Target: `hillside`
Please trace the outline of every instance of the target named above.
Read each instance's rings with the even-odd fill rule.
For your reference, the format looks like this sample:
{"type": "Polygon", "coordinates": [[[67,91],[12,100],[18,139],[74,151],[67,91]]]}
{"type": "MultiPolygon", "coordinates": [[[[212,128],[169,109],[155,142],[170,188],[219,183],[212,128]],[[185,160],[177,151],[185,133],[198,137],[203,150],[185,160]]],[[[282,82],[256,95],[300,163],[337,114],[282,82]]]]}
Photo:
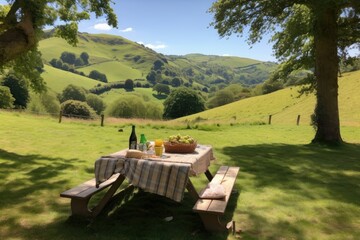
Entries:
{"type": "MultiPolygon", "coordinates": [[[[251,59],[235,57],[210,56],[198,54],[191,54],[183,56],[165,56],[154,51],[142,45],[118,36],[102,34],[97,34],[79,33],[79,44],[75,47],[71,46],[64,40],[60,38],[52,37],[50,33],[46,38],[40,41],[39,46],[44,61],[46,65],[50,66],[51,60],[56,59],[58,60],[63,52],[69,52],[78,56],[85,51],[89,56],[89,63],[82,66],[75,66],[74,70],[81,72],[87,77],[91,71],[96,70],[106,75],[108,82],[123,81],[127,79],[137,79],[146,80],[149,73],[153,74],[153,83],[158,82],[170,83],[173,78],[177,78],[181,79],[183,83],[197,88],[200,90],[205,87],[209,88],[215,85],[221,84],[240,83],[246,85],[252,85],[260,83],[266,80],[275,67],[276,63],[263,62],[251,59]],[[155,65],[156,61],[160,61],[162,65],[157,67],[155,65]]],[[[76,81],[74,84],[82,85],[82,81],[76,81]]],[[[45,80],[47,81],[47,75],[44,75],[45,80]]],[[[61,78],[65,77],[59,72],[61,78]]],[[[77,75],[72,78],[78,78],[77,75]]]]}
{"type": "MultiPolygon", "coordinates": [[[[302,95],[300,98],[298,93],[299,87],[294,87],[277,91],[270,94],[249,98],[216,108],[199,113],[174,120],[182,122],[193,121],[231,123],[244,123],[255,124],[268,123],[269,115],[272,115],[272,124],[296,124],[297,116],[301,114],[300,124],[310,125],[310,117],[314,110],[316,100],[314,94],[302,95]]],[[[341,126],[360,126],[360,115],[358,109],[360,109],[360,95],[358,94],[360,90],[360,71],[345,73],[339,80],[339,109],[341,126]]]]}

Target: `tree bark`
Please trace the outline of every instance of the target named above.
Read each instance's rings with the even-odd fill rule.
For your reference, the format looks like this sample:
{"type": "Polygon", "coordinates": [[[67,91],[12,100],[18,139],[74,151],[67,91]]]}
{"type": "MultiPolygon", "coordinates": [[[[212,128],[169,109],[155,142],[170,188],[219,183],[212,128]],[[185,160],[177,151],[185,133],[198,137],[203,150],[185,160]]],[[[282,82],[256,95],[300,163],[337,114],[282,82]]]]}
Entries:
{"type": "Polygon", "coordinates": [[[36,46],[37,43],[36,36],[32,21],[32,16],[29,10],[25,10],[24,16],[20,22],[0,35],[0,66],[2,66],[8,62],[15,59],[22,54],[25,53],[31,49],[36,46]]]}
{"type": "Polygon", "coordinates": [[[319,5],[319,7],[314,11],[316,19],[314,40],[315,44],[315,72],[316,78],[317,104],[315,110],[315,116],[317,128],[316,134],[312,142],[331,144],[338,144],[342,142],[342,139],[340,133],[340,126],[338,104],[338,67],[337,44],[337,36],[338,32],[337,25],[337,18],[338,16],[337,9],[333,7],[324,7],[323,5],[319,5]]]}

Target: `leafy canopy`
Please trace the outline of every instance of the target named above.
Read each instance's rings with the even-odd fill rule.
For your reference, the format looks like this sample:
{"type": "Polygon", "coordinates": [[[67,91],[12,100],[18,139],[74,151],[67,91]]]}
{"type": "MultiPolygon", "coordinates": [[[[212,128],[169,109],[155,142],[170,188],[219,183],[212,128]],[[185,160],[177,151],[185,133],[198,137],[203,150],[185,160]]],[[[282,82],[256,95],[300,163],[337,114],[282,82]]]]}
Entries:
{"type": "Polygon", "coordinates": [[[90,13],[94,13],[96,18],[105,15],[107,22],[110,26],[117,27],[117,21],[116,16],[111,6],[112,0],[31,0],[7,0],[8,5],[0,5],[0,71],[7,68],[16,67],[16,72],[29,80],[33,89],[39,92],[46,89],[45,85],[38,71],[33,70],[41,66],[41,55],[37,49],[37,45],[42,35],[44,27],[54,26],[55,35],[64,39],[71,45],[77,45],[78,21],[90,19],[90,13]]]}

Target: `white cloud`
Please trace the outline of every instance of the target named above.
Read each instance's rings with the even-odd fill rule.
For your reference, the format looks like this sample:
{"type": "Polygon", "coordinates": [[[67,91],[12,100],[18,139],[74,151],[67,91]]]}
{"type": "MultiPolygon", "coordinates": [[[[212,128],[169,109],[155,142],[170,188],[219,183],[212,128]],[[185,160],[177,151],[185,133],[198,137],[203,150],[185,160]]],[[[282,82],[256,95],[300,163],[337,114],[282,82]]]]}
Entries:
{"type": "Polygon", "coordinates": [[[94,25],[94,29],[99,30],[101,30],[108,31],[112,29],[113,28],[106,23],[99,23],[94,25]]]}
{"type": "Polygon", "coordinates": [[[144,46],[152,49],[163,49],[167,47],[165,44],[156,44],[158,45],[151,44],[147,44],[144,46]]]}
{"type": "Polygon", "coordinates": [[[159,49],[163,49],[168,47],[168,46],[164,44],[159,42],[160,43],[154,44],[145,44],[144,42],[140,41],[139,41],[136,43],[144,45],[145,47],[150,48],[154,50],[159,49]]]}
{"type": "Polygon", "coordinates": [[[127,27],[129,28],[126,28],[122,30],[119,31],[121,32],[132,32],[133,30],[133,28],[131,27],[127,27]]]}
{"type": "Polygon", "coordinates": [[[227,56],[232,56],[229,54],[223,54],[222,56],[226,57],[227,56]]]}

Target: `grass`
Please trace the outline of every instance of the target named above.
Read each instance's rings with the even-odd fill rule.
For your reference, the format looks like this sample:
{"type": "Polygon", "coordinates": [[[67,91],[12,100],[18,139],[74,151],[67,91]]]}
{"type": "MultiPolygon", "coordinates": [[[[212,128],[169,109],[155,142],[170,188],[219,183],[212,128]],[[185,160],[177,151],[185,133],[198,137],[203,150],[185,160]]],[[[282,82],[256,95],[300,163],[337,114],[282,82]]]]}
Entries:
{"type": "MultiPolygon", "coordinates": [[[[340,239],[356,239],[360,233],[360,202],[360,136],[358,127],[342,127],[342,136],[349,143],[337,148],[330,148],[314,145],[308,145],[314,134],[310,126],[271,125],[226,125],[214,126],[205,130],[187,129],[183,126],[169,126],[170,123],[153,122],[149,123],[139,120],[131,120],[120,122],[106,122],[104,127],[100,127],[98,122],[74,121],[64,121],[60,125],[56,119],[1,111],[0,116],[0,178],[3,182],[0,186],[0,239],[161,239],[340,239]],[[180,132],[194,136],[201,143],[213,145],[216,158],[210,169],[213,173],[219,166],[224,164],[240,166],[241,168],[235,187],[240,192],[232,197],[225,219],[234,218],[240,231],[234,236],[225,233],[209,234],[203,229],[200,219],[191,209],[194,203],[187,192],[181,205],[160,197],[136,191],[128,193],[128,199],[118,194],[119,202],[113,202],[112,206],[92,222],[69,218],[70,203],[68,199],[59,198],[59,193],[93,177],[93,164],[98,157],[126,147],[130,129],[130,123],[137,123],[137,134],[145,133],[148,139],[161,138],[180,132]],[[174,220],[165,223],[164,217],[173,216],[174,220]],[[117,132],[120,127],[125,132],[117,132]]],[[[204,176],[191,178],[197,189],[203,187],[206,181],[204,176]]]]}
{"type": "MultiPolygon", "coordinates": [[[[272,123],[277,124],[296,124],[297,116],[300,115],[300,124],[306,125],[310,125],[310,117],[314,110],[316,100],[314,94],[305,95],[299,96],[297,87],[283,89],[269,94],[249,98],[235,102],[219,107],[195,114],[177,119],[174,121],[196,121],[196,119],[203,119],[203,122],[212,122],[216,121],[226,123],[246,123],[261,122],[268,123],[269,115],[272,115],[272,123]]],[[[360,71],[359,71],[344,74],[339,80],[339,109],[341,125],[346,126],[359,126],[360,120],[360,114],[353,109],[360,109],[360,95],[357,93],[360,88],[360,71]]]]}

